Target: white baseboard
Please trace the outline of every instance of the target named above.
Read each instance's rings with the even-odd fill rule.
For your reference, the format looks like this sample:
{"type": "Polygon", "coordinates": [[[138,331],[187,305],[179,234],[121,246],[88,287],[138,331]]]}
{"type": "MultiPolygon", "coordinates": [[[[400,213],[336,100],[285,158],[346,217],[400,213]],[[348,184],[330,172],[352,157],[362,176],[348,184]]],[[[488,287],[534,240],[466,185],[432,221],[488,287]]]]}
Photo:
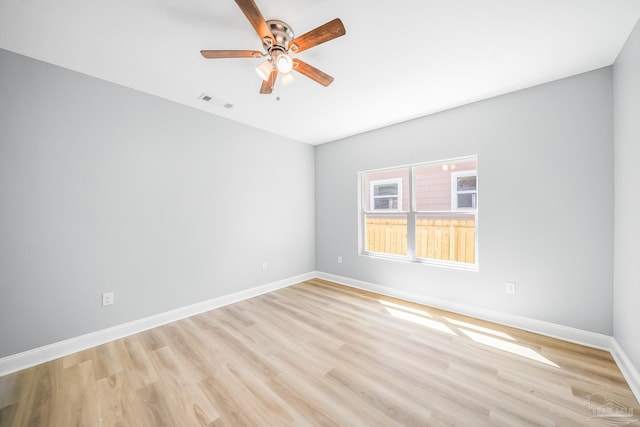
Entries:
{"type": "Polygon", "coordinates": [[[636,367],[633,364],[615,338],[612,338],[612,347],[611,354],[626,380],[639,403],[640,401],[640,373],[636,367]]]}
{"type": "Polygon", "coordinates": [[[137,333],[214,309],[280,289],[318,276],[315,272],[307,273],[237,292],[162,313],[69,339],[5,357],[0,359],[0,376],[4,375],[49,361],[137,333]]]}

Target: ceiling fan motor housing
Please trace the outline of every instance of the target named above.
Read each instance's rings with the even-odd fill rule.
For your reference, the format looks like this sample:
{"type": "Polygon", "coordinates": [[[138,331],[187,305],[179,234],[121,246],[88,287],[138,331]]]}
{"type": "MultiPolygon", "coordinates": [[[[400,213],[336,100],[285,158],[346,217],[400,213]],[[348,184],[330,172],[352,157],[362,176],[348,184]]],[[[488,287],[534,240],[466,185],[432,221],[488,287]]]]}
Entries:
{"type": "Polygon", "coordinates": [[[263,40],[263,46],[270,54],[273,48],[285,52],[289,49],[289,42],[294,39],[294,33],[290,26],[281,20],[268,20],[266,22],[271,32],[275,39],[269,45],[268,41],[263,40]]]}

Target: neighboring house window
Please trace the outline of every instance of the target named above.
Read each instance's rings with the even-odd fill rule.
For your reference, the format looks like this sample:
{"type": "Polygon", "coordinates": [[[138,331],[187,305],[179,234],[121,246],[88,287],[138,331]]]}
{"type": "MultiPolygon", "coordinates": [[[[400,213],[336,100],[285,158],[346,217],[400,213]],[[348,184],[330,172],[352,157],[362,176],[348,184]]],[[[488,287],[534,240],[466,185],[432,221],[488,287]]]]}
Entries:
{"type": "Polygon", "coordinates": [[[411,165],[402,167],[359,172],[359,247],[361,255],[392,258],[417,262],[477,269],[478,265],[477,246],[477,221],[478,191],[477,156],[411,165]]]}
{"type": "Polygon", "coordinates": [[[402,178],[393,178],[395,179],[374,180],[370,182],[370,210],[375,211],[381,211],[398,210],[402,205],[402,178]]]}
{"type": "Polygon", "coordinates": [[[476,209],[477,205],[477,175],[475,170],[470,171],[452,172],[451,175],[451,210],[476,209]]]}

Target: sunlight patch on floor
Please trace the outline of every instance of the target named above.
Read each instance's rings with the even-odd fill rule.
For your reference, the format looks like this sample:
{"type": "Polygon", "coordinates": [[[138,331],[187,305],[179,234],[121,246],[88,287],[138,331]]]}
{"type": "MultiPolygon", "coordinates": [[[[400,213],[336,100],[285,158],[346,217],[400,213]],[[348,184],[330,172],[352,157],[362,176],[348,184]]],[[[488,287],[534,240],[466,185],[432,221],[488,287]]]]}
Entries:
{"type": "MultiPolygon", "coordinates": [[[[455,319],[450,317],[442,316],[442,321],[435,320],[434,316],[427,311],[384,300],[378,300],[384,307],[389,314],[396,318],[411,322],[449,335],[460,336],[456,331],[456,329],[463,333],[465,336],[475,342],[512,354],[555,367],[559,366],[531,348],[516,343],[517,340],[507,333],[455,319]]],[[[436,317],[440,320],[440,315],[436,317]]]]}
{"type": "Polygon", "coordinates": [[[393,316],[397,318],[415,323],[419,325],[427,327],[431,329],[451,335],[457,335],[455,332],[441,322],[436,321],[425,317],[421,315],[418,315],[401,310],[393,309],[395,308],[385,307],[388,312],[393,316]]]}
{"type": "Polygon", "coordinates": [[[479,333],[463,329],[459,330],[474,341],[494,348],[503,351],[520,356],[555,367],[559,367],[558,365],[543,356],[532,349],[528,347],[479,333]]]}
{"type": "Polygon", "coordinates": [[[517,341],[512,337],[504,332],[496,331],[496,330],[480,326],[458,320],[449,318],[448,317],[444,317],[448,322],[457,326],[461,326],[466,328],[471,329],[488,334],[512,341],[517,341]]]}
{"type": "Polygon", "coordinates": [[[397,309],[407,312],[412,313],[431,318],[433,318],[433,317],[430,313],[425,310],[416,309],[416,308],[409,307],[399,304],[383,300],[379,300],[379,302],[383,305],[397,309]]]}

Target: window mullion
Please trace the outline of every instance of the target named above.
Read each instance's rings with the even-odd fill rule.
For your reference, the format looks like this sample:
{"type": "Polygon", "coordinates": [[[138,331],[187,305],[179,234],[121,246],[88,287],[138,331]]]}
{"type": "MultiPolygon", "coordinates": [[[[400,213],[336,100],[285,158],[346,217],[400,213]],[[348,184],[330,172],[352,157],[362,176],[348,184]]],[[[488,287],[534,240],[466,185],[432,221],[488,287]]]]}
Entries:
{"type": "Polygon", "coordinates": [[[415,245],[416,239],[415,212],[411,211],[407,213],[407,257],[411,260],[416,260],[416,243],[415,245]]]}
{"type": "Polygon", "coordinates": [[[416,260],[416,217],[415,213],[416,207],[416,203],[414,185],[415,168],[411,166],[409,176],[409,210],[407,214],[407,257],[411,260],[416,260]]]}

